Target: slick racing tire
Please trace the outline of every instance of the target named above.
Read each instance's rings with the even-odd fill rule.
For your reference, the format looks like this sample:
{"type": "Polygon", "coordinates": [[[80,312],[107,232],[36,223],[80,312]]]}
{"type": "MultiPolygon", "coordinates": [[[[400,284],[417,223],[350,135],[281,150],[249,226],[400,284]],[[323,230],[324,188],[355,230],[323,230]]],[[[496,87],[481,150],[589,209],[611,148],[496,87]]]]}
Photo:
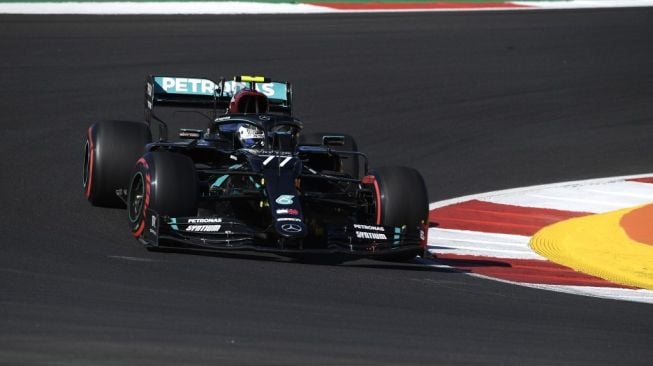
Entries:
{"type": "Polygon", "coordinates": [[[107,207],[125,207],[124,203],[116,194],[116,189],[124,189],[128,186],[134,164],[143,153],[146,144],[151,142],[152,138],[148,125],[144,123],[123,121],[101,121],[90,126],[84,148],[84,161],[82,179],[83,187],[85,195],[92,205],[107,207]]]}
{"type": "Polygon", "coordinates": [[[127,205],[130,229],[135,237],[141,237],[145,228],[148,209],[153,211],[162,216],[181,217],[196,216],[198,208],[198,179],[193,161],[185,155],[162,151],[148,152],[137,161],[129,186],[127,205]]]}
{"type": "MultiPolygon", "coordinates": [[[[399,166],[395,167],[385,167],[377,169],[371,172],[375,179],[378,190],[375,186],[376,194],[376,224],[392,226],[423,227],[428,223],[428,193],[423,178],[417,170],[407,167],[399,166]]],[[[382,256],[377,259],[392,261],[403,261],[410,260],[423,253],[423,249],[415,249],[382,256]]]]}
{"type": "MultiPolygon", "coordinates": [[[[299,145],[320,146],[324,146],[324,137],[333,136],[344,136],[344,145],[328,146],[334,150],[351,151],[357,152],[358,150],[356,141],[351,135],[340,133],[334,133],[320,132],[318,133],[313,133],[301,134],[299,140],[299,145]]],[[[326,170],[337,170],[333,168],[338,168],[343,172],[348,174],[354,178],[359,178],[359,160],[357,156],[343,155],[340,159],[340,167],[330,167],[326,170]]]]}

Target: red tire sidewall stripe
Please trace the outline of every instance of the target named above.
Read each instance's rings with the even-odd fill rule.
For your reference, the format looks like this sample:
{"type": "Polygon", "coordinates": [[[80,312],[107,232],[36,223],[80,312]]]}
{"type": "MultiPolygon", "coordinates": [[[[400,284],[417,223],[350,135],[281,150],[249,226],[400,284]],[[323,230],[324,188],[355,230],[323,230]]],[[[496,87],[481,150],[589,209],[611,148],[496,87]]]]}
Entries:
{"type": "Polygon", "coordinates": [[[381,225],[382,217],[382,209],[381,196],[379,187],[378,182],[375,178],[373,182],[375,192],[376,200],[376,225],[381,225]]]}
{"type": "Polygon", "coordinates": [[[138,238],[142,235],[145,228],[146,213],[149,207],[150,201],[151,182],[151,178],[148,164],[144,158],[140,158],[137,162],[137,167],[140,163],[145,169],[144,177],[145,181],[145,192],[144,203],[142,211],[142,216],[138,227],[133,233],[134,236],[138,238]]]}

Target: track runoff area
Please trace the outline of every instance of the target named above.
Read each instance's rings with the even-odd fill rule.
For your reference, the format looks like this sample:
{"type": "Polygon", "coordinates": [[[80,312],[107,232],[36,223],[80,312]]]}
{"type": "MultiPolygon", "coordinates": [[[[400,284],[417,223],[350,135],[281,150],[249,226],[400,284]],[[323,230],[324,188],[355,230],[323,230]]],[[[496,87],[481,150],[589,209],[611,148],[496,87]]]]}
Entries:
{"type": "Polygon", "coordinates": [[[542,1],[536,0],[524,1],[478,0],[442,0],[438,1],[426,0],[311,0],[306,1],[288,0],[220,1],[150,1],[146,0],[116,1],[78,1],[72,2],[65,0],[0,0],[0,14],[148,14],[153,15],[162,14],[295,14],[352,12],[453,11],[521,10],[544,9],[577,9],[596,8],[641,7],[653,6],[653,0],[568,0],[542,1]]]}
{"type": "Polygon", "coordinates": [[[580,295],[648,303],[653,303],[653,174],[544,185],[480,194],[430,204],[429,250],[435,257],[433,261],[425,260],[428,265],[454,268],[472,275],[531,287],[580,295]]]}

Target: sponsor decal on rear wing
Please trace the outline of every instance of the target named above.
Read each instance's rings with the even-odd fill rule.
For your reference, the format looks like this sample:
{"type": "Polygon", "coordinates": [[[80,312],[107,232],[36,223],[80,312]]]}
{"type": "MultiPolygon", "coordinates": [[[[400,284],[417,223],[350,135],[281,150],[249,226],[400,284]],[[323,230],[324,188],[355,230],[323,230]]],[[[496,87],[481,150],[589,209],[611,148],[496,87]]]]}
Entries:
{"type": "MultiPolygon", "coordinates": [[[[260,92],[267,96],[271,104],[279,104],[288,102],[290,97],[289,94],[290,84],[286,82],[270,81],[271,82],[258,83],[254,83],[256,91],[260,92]]],[[[239,91],[248,87],[249,83],[242,81],[231,80],[231,81],[224,81],[224,89],[222,95],[230,98],[239,91]]]]}
{"type": "Polygon", "coordinates": [[[209,107],[216,106],[219,101],[221,87],[220,84],[208,79],[168,76],[149,76],[146,82],[146,93],[145,98],[147,110],[152,110],[155,105],[178,106],[190,106],[209,107]]]}
{"type": "Polygon", "coordinates": [[[149,76],[146,83],[146,108],[151,111],[155,105],[162,105],[218,107],[225,107],[235,93],[243,89],[253,86],[258,91],[267,96],[272,107],[290,109],[292,94],[291,83],[281,81],[272,81],[266,78],[246,77],[237,77],[233,80],[226,81],[222,79],[218,82],[204,78],[183,77],[175,76],[149,76]]]}

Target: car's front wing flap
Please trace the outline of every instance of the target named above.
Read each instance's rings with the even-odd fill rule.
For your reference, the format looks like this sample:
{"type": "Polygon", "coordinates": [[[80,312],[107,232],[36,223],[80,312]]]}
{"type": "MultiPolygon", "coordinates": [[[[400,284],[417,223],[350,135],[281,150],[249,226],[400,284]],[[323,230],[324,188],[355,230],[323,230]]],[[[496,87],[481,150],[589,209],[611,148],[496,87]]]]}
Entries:
{"type": "Polygon", "coordinates": [[[226,218],[214,217],[175,217],[161,216],[152,210],[147,210],[146,226],[141,241],[150,246],[168,246],[178,244],[193,246],[208,247],[218,249],[239,249],[245,246],[250,246],[256,240],[257,232],[242,222],[226,218]]]}
{"type": "Polygon", "coordinates": [[[417,227],[413,228],[404,226],[400,227],[362,224],[352,224],[348,225],[330,227],[327,236],[329,247],[333,248],[337,248],[339,252],[346,252],[368,256],[377,255],[382,255],[405,250],[418,249],[422,247],[422,243],[425,235],[422,229],[417,227]]]}

